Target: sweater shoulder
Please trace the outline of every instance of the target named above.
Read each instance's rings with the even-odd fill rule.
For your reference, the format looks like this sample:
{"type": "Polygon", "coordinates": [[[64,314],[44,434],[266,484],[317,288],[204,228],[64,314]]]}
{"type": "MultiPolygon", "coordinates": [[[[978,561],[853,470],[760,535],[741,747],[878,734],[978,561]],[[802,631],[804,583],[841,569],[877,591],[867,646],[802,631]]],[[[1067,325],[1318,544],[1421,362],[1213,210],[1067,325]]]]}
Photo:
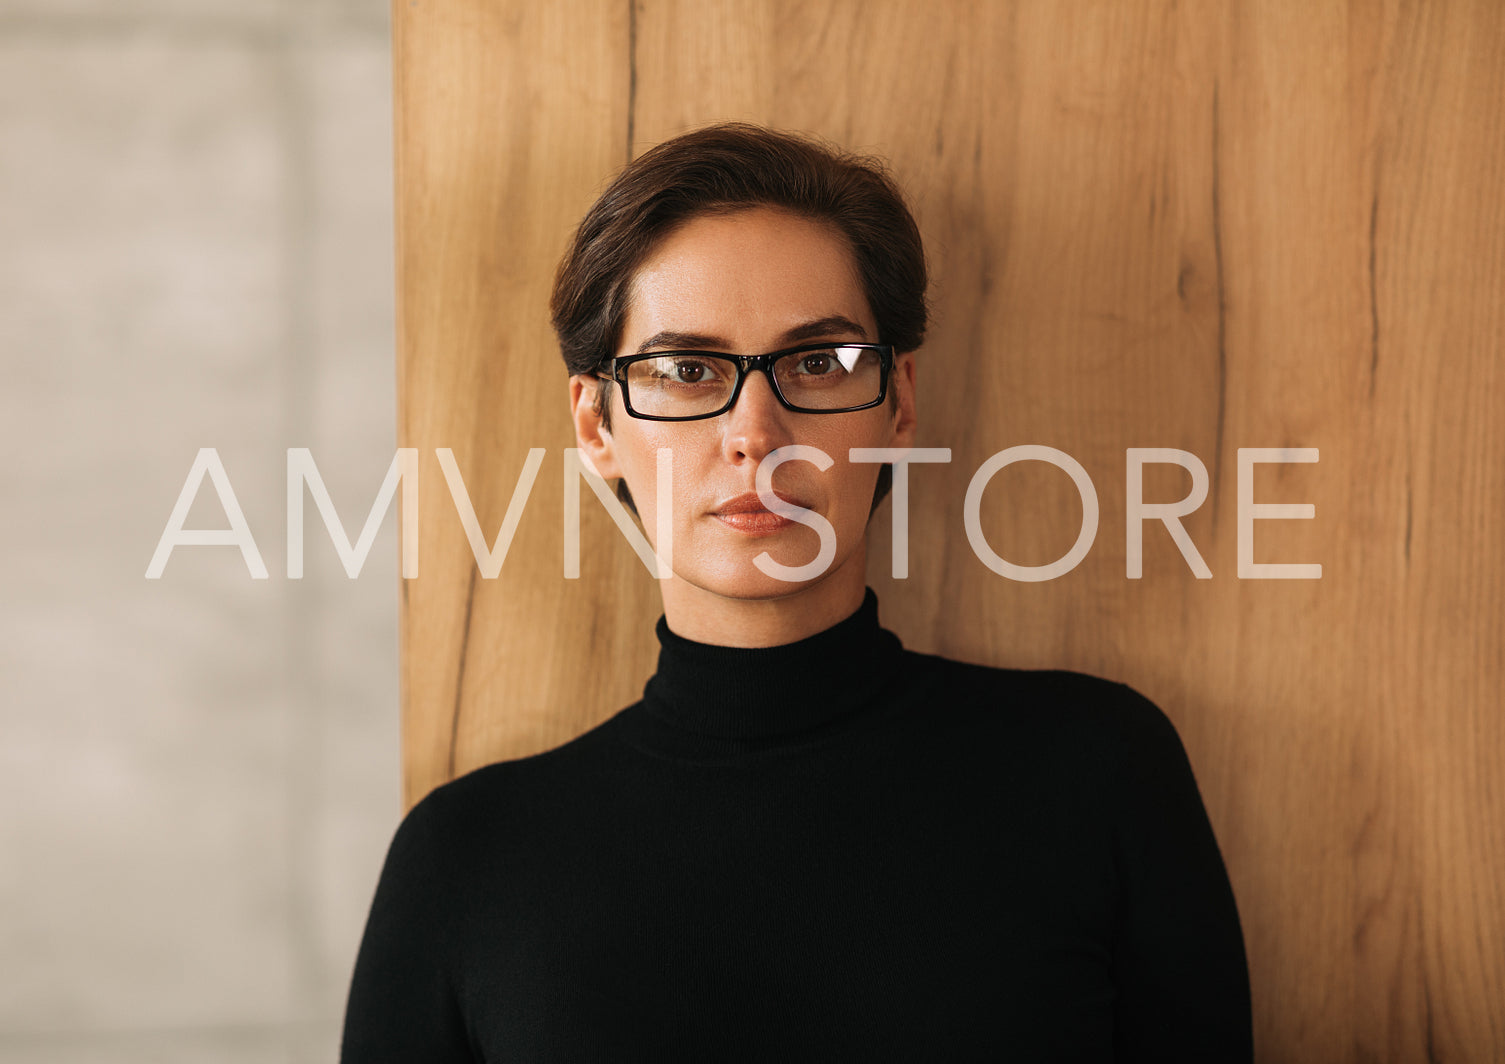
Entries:
{"type": "Polygon", "coordinates": [[[1120,756],[1140,750],[1180,749],[1180,741],[1173,723],[1155,703],[1127,684],[1080,672],[1056,669],[1034,670],[995,667],[906,651],[908,681],[917,703],[939,709],[963,723],[1002,735],[1058,739],[1076,745],[1078,749],[1120,756]]]}
{"type": "Polygon", "coordinates": [[[613,762],[611,734],[615,715],[555,747],[519,757],[494,762],[472,769],[432,789],[408,811],[398,830],[398,839],[407,836],[450,849],[492,843],[499,831],[516,830],[532,823],[547,823],[573,805],[577,782],[610,772],[613,762]]]}

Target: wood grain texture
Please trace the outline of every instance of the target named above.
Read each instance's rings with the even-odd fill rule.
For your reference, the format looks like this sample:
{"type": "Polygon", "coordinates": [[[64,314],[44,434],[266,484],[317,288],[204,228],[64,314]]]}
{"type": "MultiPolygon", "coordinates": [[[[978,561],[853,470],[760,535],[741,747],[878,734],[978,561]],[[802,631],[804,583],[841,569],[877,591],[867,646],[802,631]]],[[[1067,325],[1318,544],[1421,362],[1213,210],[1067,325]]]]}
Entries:
{"type": "MultiPolygon", "coordinates": [[[[1002,665],[1072,667],[1125,680],[1156,700],[1177,724],[1196,770],[1239,897],[1254,983],[1260,1061],[1477,1061],[1505,1059],[1505,498],[1505,119],[1505,7],[1488,0],[1178,4],[1171,0],[1034,3],[669,0],[532,6],[463,0],[396,7],[400,264],[402,441],[425,449],[421,578],[404,582],[405,780],[409,801],[465,768],[554,746],[635,698],[653,663],[654,584],[587,493],[582,580],[559,575],[564,378],[547,325],[547,286],[570,226],[625,155],[710,120],[746,119],[813,132],[888,158],[916,205],[935,273],[935,324],[920,359],[921,444],[952,447],[953,463],[913,471],[910,579],[888,578],[889,504],[876,516],[869,569],[888,624],[913,648],[1002,665]],[[1093,550],[1073,573],[1041,584],[1012,583],[983,567],[964,536],[960,507],[973,473],[990,455],[1015,444],[1046,444],[1071,454],[1093,477],[1102,519],[1093,550]],[[1206,463],[1212,492],[1183,523],[1214,575],[1197,581],[1160,525],[1145,525],[1143,578],[1125,578],[1125,448],[1180,447],[1206,463]],[[1320,463],[1256,468],[1257,501],[1315,503],[1316,520],[1257,522],[1256,561],[1321,562],[1320,581],[1237,579],[1237,450],[1252,447],[1318,447],[1320,463]],[[498,528],[528,446],[549,451],[502,577],[480,581],[431,453],[453,446],[489,536],[498,528]]],[[[1013,562],[1038,565],[1062,554],[1075,538],[1081,507],[1066,475],[1041,463],[1018,463],[994,477],[980,511],[990,544],[1013,562]]],[[[1172,466],[1146,470],[1145,501],[1180,499],[1191,478],[1172,466]]]]}
{"type": "MultiPolygon", "coordinates": [[[[394,4],[399,298],[399,441],[421,451],[420,577],[403,582],[401,614],[405,796],[410,804],[437,784],[506,752],[554,746],[638,695],[642,680],[628,681],[610,664],[652,645],[653,587],[632,579],[630,551],[587,553],[580,582],[562,580],[563,449],[573,444],[566,399],[566,375],[547,316],[552,272],[574,226],[611,171],[627,160],[629,8],[585,2],[538,4],[513,2],[394,4]],[[451,448],[488,544],[498,534],[530,448],[547,451],[500,577],[481,580],[434,449],[451,448]],[[638,608],[638,625],[596,626],[591,621],[602,598],[638,608]]],[[[586,506],[587,542],[608,542],[596,509],[586,506]]]]}

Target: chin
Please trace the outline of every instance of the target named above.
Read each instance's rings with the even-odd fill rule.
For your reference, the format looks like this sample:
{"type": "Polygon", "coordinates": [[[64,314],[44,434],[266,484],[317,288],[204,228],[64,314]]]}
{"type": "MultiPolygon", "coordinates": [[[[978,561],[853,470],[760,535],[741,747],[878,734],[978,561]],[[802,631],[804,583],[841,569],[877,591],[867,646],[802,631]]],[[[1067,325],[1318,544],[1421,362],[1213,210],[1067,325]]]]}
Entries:
{"type": "Polygon", "coordinates": [[[795,595],[821,582],[825,577],[819,577],[809,581],[791,582],[769,576],[749,565],[746,573],[721,573],[709,574],[697,573],[681,574],[676,572],[675,579],[683,579],[690,585],[724,598],[754,601],[771,601],[795,595]]]}
{"type": "Polygon", "coordinates": [[[687,584],[719,596],[732,599],[773,601],[802,594],[836,579],[854,560],[854,555],[838,553],[824,573],[806,580],[791,581],[764,573],[753,564],[753,559],[766,550],[774,561],[790,567],[806,564],[815,556],[818,546],[812,535],[810,544],[800,546],[763,542],[749,545],[751,549],[737,552],[741,557],[720,557],[711,565],[699,565],[684,573],[676,569],[675,579],[684,579],[687,584]]]}

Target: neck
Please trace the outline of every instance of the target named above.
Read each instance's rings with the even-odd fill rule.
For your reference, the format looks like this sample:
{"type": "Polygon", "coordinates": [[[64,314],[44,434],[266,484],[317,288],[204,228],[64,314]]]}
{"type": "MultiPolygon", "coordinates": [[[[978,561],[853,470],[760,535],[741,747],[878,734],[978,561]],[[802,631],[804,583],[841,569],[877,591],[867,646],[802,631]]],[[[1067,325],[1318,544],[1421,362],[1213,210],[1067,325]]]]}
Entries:
{"type": "Polygon", "coordinates": [[[686,639],[717,646],[756,648],[778,646],[795,642],[826,630],[852,615],[863,603],[866,586],[865,550],[859,549],[819,580],[810,585],[779,585],[794,588],[786,594],[758,597],[734,597],[710,591],[678,576],[661,584],[666,623],[674,633],[686,639]]]}

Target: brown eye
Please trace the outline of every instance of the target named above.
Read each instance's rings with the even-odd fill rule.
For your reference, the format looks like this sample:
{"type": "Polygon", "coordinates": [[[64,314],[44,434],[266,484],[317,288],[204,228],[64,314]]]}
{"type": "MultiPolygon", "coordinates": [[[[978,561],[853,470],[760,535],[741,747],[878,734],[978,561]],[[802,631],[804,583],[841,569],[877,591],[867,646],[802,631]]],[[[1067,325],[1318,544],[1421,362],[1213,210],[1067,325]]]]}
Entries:
{"type": "Polygon", "coordinates": [[[689,361],[676,362],[676,378],[682,383],[697,383],[701,381],[706,371],[705,363],[689,361]]]}
{"type": "Polygon", "coordinates": [[[808,375],[819,376],[831,373],[834,360],[830,352],[812,352],[802,357],[800,361],[799,372],[808,375]]]}

